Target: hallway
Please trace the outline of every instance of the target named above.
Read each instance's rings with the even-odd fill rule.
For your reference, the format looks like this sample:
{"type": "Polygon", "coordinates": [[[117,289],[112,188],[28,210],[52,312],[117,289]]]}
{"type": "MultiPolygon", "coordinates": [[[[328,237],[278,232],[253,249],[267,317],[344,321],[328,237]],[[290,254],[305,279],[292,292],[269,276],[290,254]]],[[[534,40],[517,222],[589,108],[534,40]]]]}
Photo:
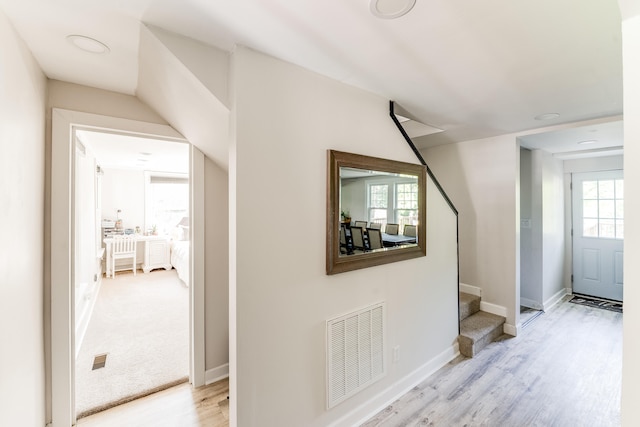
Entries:
{"type": "Polygon", "coordinates": [[[427,425],[442,426],[594,426],[619,426],[622,361],[622,314],[567,302],[570,297],[565,297],[560,303],[533,321],[515,339],[505,335],[499,341],[489,345],[473,359],[458,357],[366,423],[366,427],[382,426],[386,427],[427,425]]]}

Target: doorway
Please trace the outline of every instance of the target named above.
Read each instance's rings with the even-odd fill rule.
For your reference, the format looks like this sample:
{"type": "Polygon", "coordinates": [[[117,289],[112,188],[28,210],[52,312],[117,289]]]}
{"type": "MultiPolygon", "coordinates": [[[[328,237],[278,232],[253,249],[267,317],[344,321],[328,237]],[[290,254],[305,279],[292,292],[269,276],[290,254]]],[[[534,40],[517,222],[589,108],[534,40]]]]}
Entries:
{"type": "Polygon", "coordinates": [[[623,254],[624,232],[624,182],[622,170],[598,172],[574,173],[572,177],[573,237],[573,292],[580,294],[618,301],[623,301],[623,254]]]}
{"type": "MultiPolygon", "coordinates": [[[[75,425],[75,334],[73,328],[75,321],[75,289],[72,285],[75,281],[75,236],[73,224],[75,220],[74,177],[73,135],[76,129],[90,129],[116,133],[131,133],[139,136],[169,141],[186,142],[182,136],[169,126],[53,108],[52,113],[51,191],[51,285],[51,409],[53,425],[75,425]]],[[[189,185],[192,220],[190,230],[190,263],[189,312],[190,340],[189,348],[190,382],[197,387],[205,383],[204,344],[204,242],[202,233],[193,232],[204,228],[204,155],[195,146],[189,145],[189,155],[191,178],[189,185]]]]}
{"type": "Polygon", "coordinates": [[[189,148],[187,143],[144,138],[127,134],[115,134],[77,128],[75,135],[75,175],[74,179],[75,217],[75,301],[76,361],[75,382],[77,419],[186,381],[189,377],[189,239],[189,148]],[[112,240],[132,236],[133,254],[111,266],[112,240]]]}

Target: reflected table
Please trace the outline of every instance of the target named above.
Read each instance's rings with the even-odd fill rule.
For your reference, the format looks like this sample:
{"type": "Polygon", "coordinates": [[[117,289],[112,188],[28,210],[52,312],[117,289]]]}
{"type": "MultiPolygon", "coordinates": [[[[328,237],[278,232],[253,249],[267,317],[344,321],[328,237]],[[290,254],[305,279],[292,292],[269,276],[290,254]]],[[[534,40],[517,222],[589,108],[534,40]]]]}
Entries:
{"type": "Polygon", "coordinates": [[[399,234],[400,235],[393,235],[385,233],[382,233],[382,238],[384,246],[397,246],[409,244],[414,244],[417,242],[417,238],[414,236],[407,236],[399,234]]]}

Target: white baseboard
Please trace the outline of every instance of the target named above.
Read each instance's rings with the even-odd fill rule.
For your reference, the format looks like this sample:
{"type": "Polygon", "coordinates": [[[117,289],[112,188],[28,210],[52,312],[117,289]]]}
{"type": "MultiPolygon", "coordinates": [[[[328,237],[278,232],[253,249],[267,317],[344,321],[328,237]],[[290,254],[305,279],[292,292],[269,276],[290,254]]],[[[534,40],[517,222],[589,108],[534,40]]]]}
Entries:
{"type": "Polygon", "coordinates": [[[561,301],[564,296],[572,294],[572,290],[569,288],[563,288],[555,294],[550,298],[546,300],[543,304],[543,310],[546,311],[553,307],[554,306],[559,302],[561,301]]]}
{"type": "Polygon", "coordinates": [[[229,377],[229,365],[228,363],[209,370],[205,371],[205,385],[208,385],[223,379],[229,377]]]}
{"type": "Polygon", "coordinates": [[[333,427],[349,425],[353,426],[362,424],[409,391],[452,360],[459,355],[459,350],[457,340],[455,344],[445,350],[428,362],[404,377],[388,388],[334,422],[329,425],[333,427]]]}
{"type": "Polygon", "coordinates": [[[510,324],[504,323],[503,328],[503,332],[508,335],[516,337],[520,328],[516,326],[510,324]]]}
{"type": "Polygon", "coordinates": [[[462,292],[477,296],[481,296],[481,288],[463,283],[459,283],[459,288],[460,292],[462,292]]]}
{"type": "Polygon", "coordinates": [[[506,318],[507,316],[507,311],[506,307],[501,306],[494,304],[481,301],[480,306],[480,310],[486,312],[497,315],[502,316],[506,318]]]}
{"type": "Polygon", "coordinates": [[[527,298],[521,297],[520,300],[520,305],[526,307],[531,308],[537,310],[543,310],[543,304],[542,304],[538,302],[527,298]]]}

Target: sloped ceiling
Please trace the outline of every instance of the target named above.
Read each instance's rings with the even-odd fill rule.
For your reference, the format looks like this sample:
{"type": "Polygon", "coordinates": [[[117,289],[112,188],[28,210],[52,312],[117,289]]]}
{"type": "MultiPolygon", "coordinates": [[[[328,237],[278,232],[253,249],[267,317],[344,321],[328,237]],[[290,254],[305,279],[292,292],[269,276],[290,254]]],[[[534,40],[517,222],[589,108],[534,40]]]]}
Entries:
{"type": "Polygon", "coordinates": [[[141,23],[153,25],[229,51],[238,43],[378,94],[401,105],[421,122],[444,131],[415,139],[419,147],[479,138],[557,124],[620,115],[622,111],[621,17],[617,1],[552,0],[518,1],[487,0],[483,1],[447,0],[418,1],[412,11],[399,19],[380,19],[369,12],[369,0],[298,0],[133,0],[123,1],[101,0],[0,0],[0,5],[33,52],[44,71],[51,78],[132,94],[137,93],[141,23]],[[104,42],[110,49],[109,54],[97,55],[79,51],[64,38],[70,34],[83,34],[104,42]],[[534,117],[544,113],[557,113],[558,117],[543,123],[534,117]]]}

